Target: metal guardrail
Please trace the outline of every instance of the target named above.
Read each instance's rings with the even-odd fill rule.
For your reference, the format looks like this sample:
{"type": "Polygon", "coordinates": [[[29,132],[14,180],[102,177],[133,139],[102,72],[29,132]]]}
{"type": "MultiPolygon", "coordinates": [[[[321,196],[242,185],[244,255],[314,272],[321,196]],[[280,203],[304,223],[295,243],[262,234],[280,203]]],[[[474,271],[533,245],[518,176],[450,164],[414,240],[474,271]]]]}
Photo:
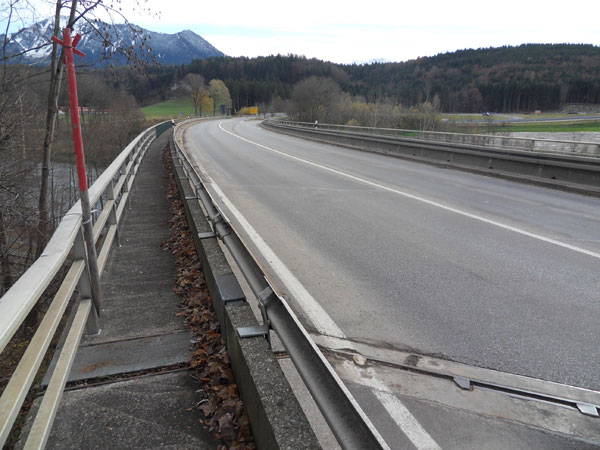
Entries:
{"type": "MultiPolygon", "coordinates": [[[[0,398],[0,447],[5,444],[16,418],[39,370],[41,363],[76,289],[78,289],[80,300],[75,306],[75,315],[25,445],[24,449],[42,449],[46,444],[75,354],[87,323],[94,319],[95,310],[92,304],[90,281],[86,260],[86,251],[83,237],[81,205],[78,201],[64,216],[41,255],[32,265],[0,299],[0,352],[3,351],[28,314],[40,299],[61,268],[66,265],[68,269],[51,303],[10,380],[0,398]]],[[[111,246],[116,236],[118,242],[118,223],[129,200],[129,193],[143,156],[156,135],[156,127],[152,127],[140,134],[122,151],[89,189],[90,205],[97,205],[101,199],[105,200],[104,205],[94,221],[93,230],[94,240],[98,248],[98,266],[101,273],[107,261],[111,246]]]]}
{"type": "Polygon", "coordinates": [[[600,158],[582,156],[560,153],[546,153],[526,151],[521,149],[489,147],[467,144],[442,142],[399,136],[391,136],[353,131],[347,131],[342,127],[335,125],[310,124],[277,120],[265,120],[262,125],[273,130],[322,142],[331,143],[352,148],[451,167],[517,180],[593,195],[600,195],[600,158]]]}
{"type": "Polygon", "coordinates": [[[241,328],[236,331],[241,338],[265,335],[268,339],[269,329],[273,329],[277,334],[314,399],[342,448],[360,450],[389,448],[310,337],[282,297],[280,297],[240,236],[208,191],[194,165],[177,141],[177,128],[173,140],[175,163],[181,166],[197,199],[200,203],[215,234],[228,249],[258,301],[263,319],[263,326],[258,328],[241,328]]]}
{"type": "Polygon", "coordinates": [[[600,157],[600,142],[576,141],[526,137],[506,136],[487,134],[472,134],[411,130],[403,129],[381,128],[341,125],[301,122],[276,119],[269,119],[284,125],[306,128],[317,128],[323,130],[343,131],[351,133],[369,134],[381,136],[403,137],[431,141],[497,148],[509,149],[541,153],[555,153],[577,155],[593,157],[600,157]]]}

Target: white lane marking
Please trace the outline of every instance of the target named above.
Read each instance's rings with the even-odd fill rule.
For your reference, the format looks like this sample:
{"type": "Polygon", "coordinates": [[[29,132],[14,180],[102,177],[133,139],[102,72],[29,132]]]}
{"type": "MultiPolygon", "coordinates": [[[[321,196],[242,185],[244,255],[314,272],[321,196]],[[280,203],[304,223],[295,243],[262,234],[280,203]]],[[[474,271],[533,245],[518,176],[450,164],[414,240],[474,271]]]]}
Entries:
{"type": "MultiPolygon", "coordinates": [[[[269,263],[277,275],[289,290],[314,325],[323,334],[340,338],[346,339],[345,335],[329,315],[284,264],[239,211],[228,199],[220,188],[203,169],[203,175],[210,184],[215,193],[229,210],[263,256],[269,263]]],[[[396,400],[387,399],[379,400],[392,418],[419,450],[438,450],[439,447],[420,446],[418,442],[435,442],[422,427],[416,419],[400,401],[399,399],[392,395],[396,400]],[[415,440],[410,436],[418,436],[419,438],[415,440]]],[[[369,425],[371,422],[334,370],[334,375],[352,402],[369,425]]],[[[377,386],[376,391],[390,391],[373,373],[371,381],[377,386]]],[[[384,449],[390,449],[381,437],[381,442],[384,449]]],[[[358,369],[353,367],[354,372],[359,375],[358,369]]],[[[379,432],[373,427],[374,432],[379,436],[379,432]]]]}
{"type": "Polygon", "coordinates": [[[212,185],[216,193],[220,198],[242,227],[248,234],[253,243],[288,289],[292,297],[296,299],[320,333],[327,335],[342,338],[346,336],[329,315],[285,265],[233,204],[228,199],[217,185],[213,181],[212,185]]]}
{"type": "Polygon", "coordinates": [[[441,448],[437,443],[425,430],[400,400],[392,393],[375,389],[373,391],[375,395],[402,430],[410,440],[414,446],[421,450],[441,450],[441,448]]]}
{"type": "Polygon", "coordinates": [[[589,250],[534,233],[474,214],[402,191],[346,173],[342,171],[307,160],[269,147],[242,137],[223,128],[220,121],[219,126],[221,130],[241,140],[297,161],[307,164],[376,188],[390,192],[433,206],[485,223],[532,238],[599,259],[600,259],[600,253],[589,250]]]}
{"type": "Polygon", "coordinates": [[[437,443],[426,431],[395,394],[383,383],[378,379],[373,369],[369,368],[367,371],[370,377],[368,384],[373,390],[374,394],[382,404],[396,423],[400,425],[401,429],[416,447],[421,450],[442,450],[437,443]]]}
{"type": "Polygon", "coordinates": [[[286,266],[242,214],[225,195],[218,185],[211,178],[203,169],[203,175],[207,180],[217,196],[236,219],[241,227],[243,228],[252,242],[287,288],[290,294],[299,304],[320,334],[337,337],[344,339],[345,335],[331,317],[286,266]]]}

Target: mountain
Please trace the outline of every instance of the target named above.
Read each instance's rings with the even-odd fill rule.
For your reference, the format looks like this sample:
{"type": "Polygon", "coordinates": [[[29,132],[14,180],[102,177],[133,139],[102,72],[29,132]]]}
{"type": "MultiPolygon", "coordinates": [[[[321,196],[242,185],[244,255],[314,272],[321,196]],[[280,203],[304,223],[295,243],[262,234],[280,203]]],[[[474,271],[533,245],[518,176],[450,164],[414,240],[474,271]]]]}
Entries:
{"type": "MultiPolygon", "coordinates": [[[[173,65],[186,64],[195,59],[201,59],[225,55],[200,36],[192,31],[187,30],[172,34],[160,33],[125,24],[110,24],[102,22],[94,23],[94,27],[88,23],[81,22],[75,26],[75,32],[83,36],[77,47],[87,55],[79,64],[92,65],[99,67],[110,65],[118,66],[127,64],[127,58],[121,49],[126,48],[132,51],[139,57],[143,56],[145,50],[159,62],[165,65],[173,65]],[[109,40],[104,40],[95,28],[109,34],[109,40]]],[[[53,31],[53,19],[46,19],[14,33],[9,34],[6,54],[9,56],[18,55],[10,59],[8,63],[45,66],[49,64],[51,51],[50,39],[53,31]]],[[[5,35],[1,34],[0,41],[4,40],[5,35]]]]}

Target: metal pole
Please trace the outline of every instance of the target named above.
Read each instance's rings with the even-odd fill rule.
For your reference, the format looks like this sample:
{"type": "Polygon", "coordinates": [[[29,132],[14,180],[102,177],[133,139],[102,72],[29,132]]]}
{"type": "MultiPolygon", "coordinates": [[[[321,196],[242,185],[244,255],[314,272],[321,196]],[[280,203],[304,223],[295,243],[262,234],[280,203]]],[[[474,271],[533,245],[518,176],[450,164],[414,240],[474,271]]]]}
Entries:
{"type": "Polygon", "coordinates": [[[74,57],[74,53],[85,56],[82,52],[74,48],[82,37],[78,34],[72,42],[70,28],[63,28],[63,42],[53,36],[52,40],[63,46],[65,58],[64,62],[67,66],[70,109],[74,150],[76,157],[82,215],[82,224],[87,253],[87,261],[90,274],[92,300],[98,317],[101,311],[101,294],[100,279],[93,230],[90,201],[89,200],[87,179],[80,121],[74,57]]]}

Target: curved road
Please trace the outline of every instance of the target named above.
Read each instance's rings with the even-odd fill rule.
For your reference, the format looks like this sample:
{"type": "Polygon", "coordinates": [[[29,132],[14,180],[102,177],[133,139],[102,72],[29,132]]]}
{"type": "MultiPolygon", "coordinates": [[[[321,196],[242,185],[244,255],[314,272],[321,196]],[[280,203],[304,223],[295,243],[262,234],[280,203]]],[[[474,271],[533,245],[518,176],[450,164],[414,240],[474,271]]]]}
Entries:
{"type": "Polygon", "coordinates": [[[318,333],[336,335],[339,330],[349,339],[388,348],[395,348],[531,377],[600,390],[600,334],[597,327],[600,314],[600,199],[596,199],[307,141],[263,130],[254,120],[209,121],[189,128],[185,134],[185,147],[323,310],[308,311],[293,292],[284,292],[308,328],[318,333]]]}

